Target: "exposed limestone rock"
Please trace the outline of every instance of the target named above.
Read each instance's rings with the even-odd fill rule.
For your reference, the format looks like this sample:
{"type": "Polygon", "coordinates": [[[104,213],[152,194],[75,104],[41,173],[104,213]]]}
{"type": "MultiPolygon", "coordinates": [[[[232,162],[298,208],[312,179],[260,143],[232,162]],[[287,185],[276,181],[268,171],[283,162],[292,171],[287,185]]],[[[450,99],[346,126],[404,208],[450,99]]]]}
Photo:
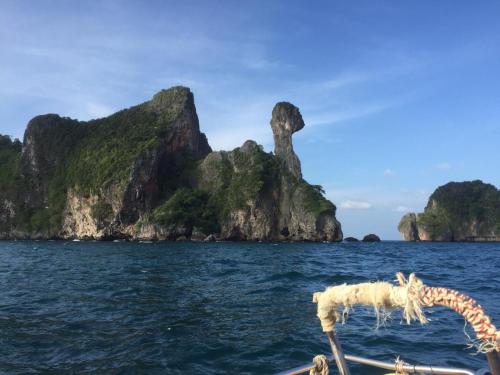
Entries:
{"type": "Polygon", "coordinates": [[[182,87],[175,87],[168,90],[163,90],[154,96],[151,102],[147,102],[146,106],[160,115],[178,113],[177,117],[170,125],[164,135],[159,141],[158,146],[146,151],[135,160],[129,183],[124,192],[122,208],[120,215],[121,221],[125,223],[134,223],[156,205],[161,198],[161,194],[165,184],[170,184],[169,189],[179,188],[179,181],[175,181],[176,177],[182,174],[187,163],[205,157],[211,150],[205,135],[200,132],[193,96],[189,89],[182,87]],[[171,108],[167,105],[174,102],[171,108]]]}
{"type": "Polygon", "coordinates": [[[190,240],[195,241],[203,241],[207,236],[206,234],[202,232],[200,228],[194,227],[190,237],[190,240]]]}
{"type": "Polygon", "coordinates": [[[213,234],[208,235],[203,241],[206,242],[215,242],[217,239],[215,235],[213,234]]]}
{"type": "Polygon", "coordinates": [[[299,160],[293,151],[291,135],[304,127],[304,123],[298,109],[289,103],[278,103],[273,110],[271,124],[275,140],[275,155],[265,153],[259,145],[252,141],[247,141],[240,147],[230,152],[213,152],[206,157],[199,167],[198,188],[209,192],[211,196],[218,197],[219,204],[224,207],[219,219],[221,223],[221,238],[231,240],[307,241],[337,241],[343,239],[340,225],[335,217],[335,206],[322,196],[321,188],[310,185],[302,179],[299,160]]]}
{"type": "Polygon", "coordinates": [[[151,101],[117,113],[109,117],[89,122],[80,122],[55,115],[38,116],[29,122],[25,134],[20,165],[20,177],[25,188],[18,201],[22,212],[34,212],[36,216],[35,225],[30,217],[18,220],[24,227],[14,228],[18,232],[25,233],[25,238],[38,237],[90,238],[102,239],[110,237],[135,237],[135,223],[154,208],[162,199],[180,186],[188,184],[186,170],[192,162],[206,156],[211,150],[204,134],[200,132],[193,96],[189,89],[182,87],[175,87],[156,94],[151,101]],[[92,209],[95,205],[110,212],[110,217],[92,218],[92,209]],[[96,159],[83,169],[82,160],[96,159]],[[96,158],[96,152],[102,153],[101,158],[96,158]],[[114,139],[120,139],[120,144],[115,144],[114,139]],[[107,159],[111,164],[106,167],[107,159]]]}
{"type": "Polygon", "coordinates": [[[55,114],[49,114],[34,117],[28,124],[24,134],[21,161],[21,174],[24,178],[26,189],[23,199],[28,209],[48,206],[49,185],[51,181],[58,172],[80,139],[82,134],[82,129],[78,125],[78,121],[61,117],[55,114]]]}
{"type": "Polygon", "coordinates": [[[15,216],[15,212],[14,203],[8,199],[4,199],[4,200],[0,202],[0,221],[7,221],[14,217],[15,216]]]}
{"type": "Polygon", "coordinates": [[[185,237],[189,236],[189,232],[187,228],[179,226],[173,225],[166,226],[162,225],[145,223],[146,224],[137,224],[138,227],[135,233],[134,239],[141,240],[157,240],[161,241],[168,240],[175,240],[180,237],[185,237]]]}
{"type": "Polygon", "coordinates": [[[66,208],[62,231],[62,236],[68,238],[88,238],[99,239],[103,237],[105,228],[98,228],[98,224],[92,215],[92,208],[98,201],[98,197],[94,195],[84,197],[77,194],[71,189],[68,193],[66,208]]]}
{"type": "Polygon", "coordinates": [[[282,196],[291,192],[291,197],[282,201],[280,216],[279,217],[280,227],[289,231],[289,236],[284,238],[295,241],[338,241],[342,240],[342,234],[340,224],[335,217],[335,206],[321,196],[320,192],[313,190],[316,189],[305,182],[298,183],[294,189],[290,189],[290,185],[284,177],[281,188],[282,196]],[[286,203],[290,202],[289,210],[287,210],[286,203]],[[314,205],[318,205],[317,207],[313,207],[312,201],[314,201],[314,205]]]}
{"type": "Polygon", "coordinates": [[[265,153],[254,141],[247,141],[243,146],[230,152],[214,152],[208,155],[199,166],[199,177],[197,183],[197,187],[209,193],[221,208],[219,212],[219,220],[221,224],[221,238],[229,240],[271,240],[274,235],[273,231],[276,218],[276,212],[273,205],[273,197],[276,187],[276,176],[271,172],[276,169],[272,155],[265,153]]]}
{"type": "Polygon", "coordinates": [[[291,104],[286,102],[281,102],[276,104],[272,112],[271,126],[273,133],[275,145],[275,155],[279,158],[284,169],[297,179],[302,179],[301,168],[300,162],[293,149],[292,140],[292,134],[302,129],[305,125],[299,110],[298,108],[291,104]]]}
{"type": "Polygon", "coordinates": [[[417,225],[417,219],[415,213],[408,213],[403,216],[398,226],[398,230],[406,241],[418,241],[419,237],[417,225]]]}
{"type": "Polygon", "coordinates": [[[233,151],[212,152],[205,136],[200,130],[192,93],[184,86],[158,92],[151,100],[101,119],[81,122],[51,114],[36,117],[30,121],[26,130],[23,145],[4,136],[0,140],[0,150],[8,150],[8,163],[0,166],[14,183],[0,181],[0,238],[52,238],[170,240],[182,239],[203,240],[337,241],[342,239],[340,224],[335,217],[336,206],[324,198],[321,187],[308,184],[302,177],[300,162],[293,150],[292,134],[305,127],[299,109],[289,103],[278,103],[273,109],[271,122],[275,143],[275,153],[266,153],[260,145],[250,140],[233,151]]]}
{"type": "Polygon", "coordinates": [[[8,199],[0,200],[0,221],[3,225],[0,228],[0,238],[8,238],[11,236],[10,233],[12,231],[12,227],[11,220],[15,217],[16,213],[14,203],[8,199]]]}

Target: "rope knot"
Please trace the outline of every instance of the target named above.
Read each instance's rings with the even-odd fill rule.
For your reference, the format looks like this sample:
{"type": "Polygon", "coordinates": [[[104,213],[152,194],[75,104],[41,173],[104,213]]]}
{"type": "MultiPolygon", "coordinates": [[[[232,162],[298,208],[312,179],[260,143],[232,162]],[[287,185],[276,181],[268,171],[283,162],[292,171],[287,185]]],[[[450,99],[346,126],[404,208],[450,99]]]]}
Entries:
{"type": "Polygon", "coordinates": [[[328,360],[326,356],[324,355],[318,355],[313,358],[313,361],[314,367],[310,370],[309,374],[312,375],[328,375],[329,373],[329,369],[328,360]]]}
{"type": "Polygon", "coordinates": [[[406,365],[406,363],[398,356],[395,361],[395,368],[396,374],[403,375],[407,375],[407,374],[404,369],[404,365],[406,365]]]}

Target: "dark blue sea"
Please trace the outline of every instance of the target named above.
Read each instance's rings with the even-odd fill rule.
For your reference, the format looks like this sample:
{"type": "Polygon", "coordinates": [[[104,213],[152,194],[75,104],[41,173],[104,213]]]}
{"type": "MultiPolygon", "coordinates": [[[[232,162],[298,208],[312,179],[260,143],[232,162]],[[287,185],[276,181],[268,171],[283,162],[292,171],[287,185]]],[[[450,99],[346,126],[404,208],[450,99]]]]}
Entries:
{"type": "MultiPolygon", "coordinates": [[[[270,374],[309,362],[317,354],[328,353],[329,347],[315,314],[312,293],[334,284],[394,279],[396,272],[415,272],[428,286],[445,286],[468,293],[486,309],[498,327],[500,323],[500,244],[446,243],[412,243],[398,242],[329,244],[213,243],[18,242],[0,242],[0,373],[5,374],[270,374]]],[[[466,347],[463,318],[443,308],[436,308],[428,316],[433,320],[426,326],[401,324],[400,314],[394,313],[391,321],[377,331],[373,310],[357,307],[338,332],[346,353],[393,361],[399,355],[408,362],[476,369],[487,366],[485,357],[466,347]]],[[[384,372],[361,367],[351,367],[354,374],[380,374],[384,372]]]]}

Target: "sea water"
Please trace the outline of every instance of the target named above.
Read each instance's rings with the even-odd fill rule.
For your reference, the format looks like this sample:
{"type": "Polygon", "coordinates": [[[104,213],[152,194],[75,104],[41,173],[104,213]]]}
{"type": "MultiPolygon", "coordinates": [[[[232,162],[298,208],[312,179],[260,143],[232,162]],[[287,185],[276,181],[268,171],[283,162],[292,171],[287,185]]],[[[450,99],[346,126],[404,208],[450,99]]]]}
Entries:
{"type": "MultiPolygon", "coordinates": [[[[418,243],[396,242],[323,244],[303,243],[218,243],[48,242],[0,242],[0,373],[15,374],[39,373],[54,374],[176,374],[273,373],[309,362],[317,354],[328,353],[329,347],[316,315],[311,293],[335,284],[395,279],[395,272],[415,272],[428,286],[443,286],[459,290],[473,297],[484,307],[498,327],[500,323],[500,243],[418,243]]],[[[487,366],[484,355],[475,355],[475,349],[467,349],[463,319],[451,310],[436,308],[429,311],[430,324],[402,324],[400,314],[394,312],[384,327],[377,329],[372,309],[359,307],[350,313],[347,323],[338,327],[338,335],[346,353],[393,362],[398,355],[407,362],[477,369],[487,366]]],[[[383,372],[362,367],[352,367],[354,374],[379,374],[383,372]]]]}

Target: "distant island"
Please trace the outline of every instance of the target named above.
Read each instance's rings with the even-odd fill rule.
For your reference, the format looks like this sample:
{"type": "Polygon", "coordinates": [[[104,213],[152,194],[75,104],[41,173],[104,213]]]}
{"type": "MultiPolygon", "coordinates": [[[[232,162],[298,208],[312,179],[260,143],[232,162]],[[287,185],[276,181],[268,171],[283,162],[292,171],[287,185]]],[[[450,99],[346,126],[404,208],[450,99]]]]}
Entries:
{"type": "Polygon", "coordinates": [[[7,136],[0,136],[0,239],[55,239],[216,240],[329,241],[342,241],[341,226],[335,216],[337,207],[324,197],[322,187],[307,183],[302,176],[300,162],[293,150],[292,134],[305,126],[298,108],[287,102],[278,103],[273,109],[271,123],[275,144],[275,153],[265,153],[262,147],[250,140],[232,151],[212,152],[206,137],[200,130],[193,95],[187,87],[175,87],[159,92],[149,101],[101,119],[83,122],[52,114],[35,117],[28,124],[22,143],[7,136]]]}
{"type": "Polygon", "coordinates": [[[411,213],[404,215],[398,226],[398,230],[406,241],[500,241],[500,191],[494,186],[475,179],[476,181],[454,182],[438,187],[430,197],[424,212],[419,214],[411,213]]]}

